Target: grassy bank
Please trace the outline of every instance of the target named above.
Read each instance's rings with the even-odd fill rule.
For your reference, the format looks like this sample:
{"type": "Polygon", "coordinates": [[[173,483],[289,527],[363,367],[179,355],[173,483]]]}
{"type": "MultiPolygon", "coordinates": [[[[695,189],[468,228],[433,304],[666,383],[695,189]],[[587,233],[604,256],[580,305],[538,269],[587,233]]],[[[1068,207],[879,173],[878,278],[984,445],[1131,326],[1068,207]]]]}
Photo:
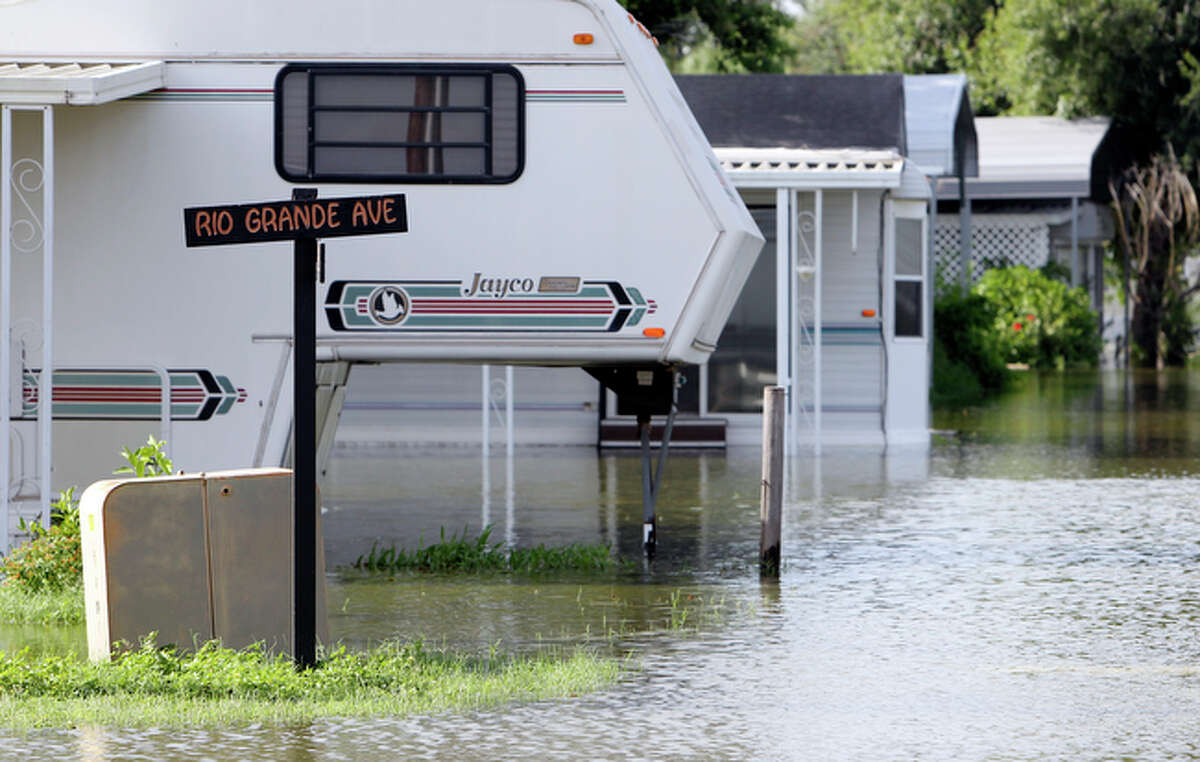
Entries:
{"type": "Polygon", "coordinates": [[[81,583],[58,590],[42,590],[35,592],[28,592],[25,588],[0,583],[0,623],[8,624],[59,625],[75,625],[84,623],[84,595],[81,583]]]}
{"type": "Polygon", "coordinates": [[[286,658],[267,655],[254,648],[236,652],[210,643],[194,654],[180,654],[146,645],[106,664],[91,664],[73,657],[40,657],[0,654],[0,726],[12,730],[89,725],[132,727],[235,726],[257,723],[297,723],[332,716],[370,716],[471,710],[505,703],[574,696],[610,685],[618,677],[619,665],[582,650],[521,657],[469,657],[425,648],[420,644],[386,644],[362,653],[339,649],[323,656],[317,667],[299,673],[286,658]]]}
{"type": "Polygon", "coordinates": [[[487,527],[477,538],[468,538],[465,531],[447,538],[443,527],[439,542],[428,546],[421,544],[411,552],[393,547],[383,550],[374,545],[369,553],[359,557],[354,564],[354,568],[376,572],[393,572],[406,571],[448,573],[510,572],[529,573],[568,571],[608,571],[623,565],[612,557],[609,546],[578,544],[550,548],[540,545],[534,548],[504,550],[501,543],[489,543],[491,527],[487,527]]]}

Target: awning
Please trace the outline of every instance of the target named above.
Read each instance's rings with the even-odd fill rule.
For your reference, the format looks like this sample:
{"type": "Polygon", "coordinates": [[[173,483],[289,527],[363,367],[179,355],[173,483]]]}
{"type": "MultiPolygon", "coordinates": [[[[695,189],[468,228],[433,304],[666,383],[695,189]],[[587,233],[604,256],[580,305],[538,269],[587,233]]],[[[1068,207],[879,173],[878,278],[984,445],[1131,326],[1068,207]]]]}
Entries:
{"type": "Polygon", "coordinates": [[[0,62],[0,104],[47,105],[63,104],[74,105],[91,105],[105,103],[163,87],[165,66],[162,61],[128,63],[66,63],[0,62]]]}
{"type": "Polygon", "coordinates": [[[853,189],[882,188],[898,188],[901,184],[904,160],[893,151],[822,150],[775,148],[714,148],[715,153],[731,183],[740,188],[853,189]]]}

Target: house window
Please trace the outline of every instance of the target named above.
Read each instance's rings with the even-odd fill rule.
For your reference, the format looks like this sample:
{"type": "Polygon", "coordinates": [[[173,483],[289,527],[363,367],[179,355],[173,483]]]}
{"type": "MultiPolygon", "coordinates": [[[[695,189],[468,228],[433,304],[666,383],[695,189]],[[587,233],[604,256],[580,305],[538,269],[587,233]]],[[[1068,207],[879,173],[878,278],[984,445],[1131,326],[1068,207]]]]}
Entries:
{"type": "Polygon", "coordinates": [[[524,86],[520,73],[511,66],[467,65],[436,66],[412,64],[378,65],[287,65],[276,79],[276,165],[281,176],[292,182],[506,183],[514,181],[522,172],[524,155],[524,86]]]}
{"type": "Polygon", "coordinates": [[[911,218],[896,218],[895,223],[895,238],[894,317],[894,335],[898,337],[921,337],[923,333],[922,318],[924,301],[922,297],[923,293],[924,227],[923,220],[911,218]]]}

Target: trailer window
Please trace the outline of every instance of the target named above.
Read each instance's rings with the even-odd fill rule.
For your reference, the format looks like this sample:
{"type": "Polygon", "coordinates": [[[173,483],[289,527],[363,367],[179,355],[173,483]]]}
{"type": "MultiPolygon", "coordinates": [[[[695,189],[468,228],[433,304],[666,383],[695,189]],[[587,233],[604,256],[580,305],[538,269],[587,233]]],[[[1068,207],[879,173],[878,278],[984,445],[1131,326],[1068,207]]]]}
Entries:
{"type": "Polygon", "coordinates": [[[514,181],[522,172],[524,155],[524,86],[520,73],[511,66],[467,65],[439,66],[408,64],[384,65],[287,65],[276,79],[276,165],[281,176],[292,182],[506,183],[514,181]]]}

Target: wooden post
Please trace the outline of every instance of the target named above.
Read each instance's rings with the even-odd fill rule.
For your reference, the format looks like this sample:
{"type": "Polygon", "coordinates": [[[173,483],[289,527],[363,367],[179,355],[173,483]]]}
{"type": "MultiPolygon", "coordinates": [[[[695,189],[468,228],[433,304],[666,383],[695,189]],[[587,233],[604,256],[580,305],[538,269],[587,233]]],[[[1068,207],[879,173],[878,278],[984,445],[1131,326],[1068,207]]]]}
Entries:
{"type": "Polygon", "coordinates": [[[781,521],[783,495],[784,455],[785,391],[783,387],[764,387],[761,511],[760,573],[765,576],[780,576],[781,521]]]}

